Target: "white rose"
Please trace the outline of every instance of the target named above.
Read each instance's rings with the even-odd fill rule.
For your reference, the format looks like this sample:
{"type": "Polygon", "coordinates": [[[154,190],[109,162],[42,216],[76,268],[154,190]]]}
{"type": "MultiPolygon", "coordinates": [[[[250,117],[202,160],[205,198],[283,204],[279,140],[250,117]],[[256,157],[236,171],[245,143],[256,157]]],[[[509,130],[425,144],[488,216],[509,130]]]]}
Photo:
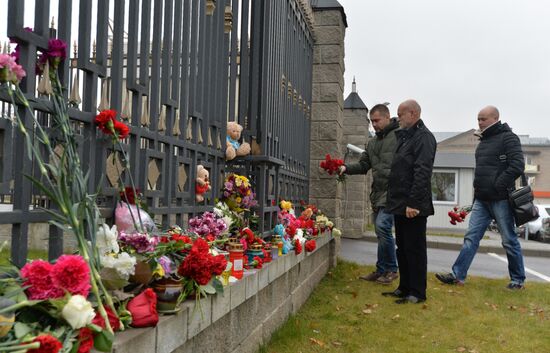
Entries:
{"type": "Polygon", "coordinates": [[[66,305],[64,307],[62,311],[62,316],[70,325],[74,329],[79,329],[91,323],[95,316],[95,312],[90,302],[87,301],[86,298],[81,295],[73,295],[66,305]]]}
{"type": "Polygon", "coordinates": [[[101,256],[102,255],[113,252],[117,254],[120,250],[117,240],[118,238],[117,226],[113,225],[110,229],[107,224],[102,224],[99,228],[96,234],[96,245],[101,256]]]}

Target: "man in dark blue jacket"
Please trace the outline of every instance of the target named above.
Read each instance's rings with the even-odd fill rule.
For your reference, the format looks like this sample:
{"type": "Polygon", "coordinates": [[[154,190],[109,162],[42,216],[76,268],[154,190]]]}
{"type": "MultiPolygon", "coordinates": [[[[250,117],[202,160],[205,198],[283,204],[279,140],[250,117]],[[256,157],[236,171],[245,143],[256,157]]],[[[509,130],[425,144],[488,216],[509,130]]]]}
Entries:
{"type": "Polygon", "coordinates": [[[420,118],[421,108],[415,100],[408,100],[400,104],[398,111],[399,122],[401,129],[396,132],[397,138],[397,147],[392,164],[388,187],[387,206],[387,211],[394,214],[395,228],[400,281],[398,289],[392,292],[386,292],[382,295],[400,298],[395,303],[419,303],[426,300],[427,266],[426,231],[427,217],[434,214],[434,210],[432,202],[431,181],[432,172],[436,149],[436,140],[420,118]]]}
{"type": "Polygon", "coordinates": [[[452,273],[435,275],[442,283],[464,285],[468,270],[478,249],[480,241],[492,219],[496,221],[502,237],[502,244],[507,253],[509,273],[511,280],[507,288],[514,290],[523,289],[525,275],[522,252],[515,230],[513,212],[508,202],[508,192],[514,187],[515,181],[524,171],[524,159],[519,138],[511,130],[507,124],[502,124],[499,120],[499,112],[496,107],[488,106],[480,111],[478,115],[479,130],[476,134],[480,137],[480,142],[476,150],[476,166],[474,178],[474,201],[471,212],[468,231],[465,235],[462,249],[452,268],[452,273]]]}

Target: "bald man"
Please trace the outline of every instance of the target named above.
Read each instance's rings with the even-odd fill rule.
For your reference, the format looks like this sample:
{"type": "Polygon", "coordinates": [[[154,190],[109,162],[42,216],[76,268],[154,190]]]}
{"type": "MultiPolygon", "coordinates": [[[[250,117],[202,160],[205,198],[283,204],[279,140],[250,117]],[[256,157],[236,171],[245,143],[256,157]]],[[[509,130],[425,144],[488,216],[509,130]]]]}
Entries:
{"type": "Polygon", "coordinates": [[[431,178],[436,149],[436,140],[420,118],[421,112],[421,106],[414,100],[407,100],[399,105],[398,112],[399,124],[401,129],[396,132],[398,142],[391,168],[388,186],[387,211],[394,214],[396,241],[400,280],[399,287],[392,292],[381,293],[384,295],[398,298],[395,302],[399,304],[412,303],[420,303],[426,300],[427,265],[426,234],[427,217],[434,214],[431,189],[431,178]]]}
{"type": "Polygon", "coordinates": [[[481,139],[475,153],[476,165],[474,179],[474,200],[470,217],[468,230],[465,235],[463,246],[452,268],[452,273],[435,275],[442,283],[463,285],[466,279],[467,273],[477,251],[480,241],[493,218],[497,223],[502,239],[502,244],[507,254],[510,279],[507,288],[511,290],[524,289],[525,273],[522,253],[515,229],[513,212],[508,202],[508,196],[509,190],[514,188],[515,180],[523,174],[525,165],[520,141],[507,124],[502,124],[499,119],[499,110],[493,106],[487,106],[480,111],[477,118],[479,129],[475,134],[481,139]]]}

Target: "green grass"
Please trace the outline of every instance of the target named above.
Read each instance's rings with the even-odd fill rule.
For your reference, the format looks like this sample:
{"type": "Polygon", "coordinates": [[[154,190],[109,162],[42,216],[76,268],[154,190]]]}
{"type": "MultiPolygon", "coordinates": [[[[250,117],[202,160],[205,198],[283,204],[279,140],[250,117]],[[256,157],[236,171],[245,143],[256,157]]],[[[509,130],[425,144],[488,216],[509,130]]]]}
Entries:
{"type": "Polygon", "coordinates": [[[472,277],[464,287],[441,285],[430,273],[428,283],[428,299],[425,304],[396,305],[393,299],[380,296],[381,291],[393,290],[395,286],[388,287],[356,279],[359,275],[371,272],[373,268],[344,262],[340,262],[321,282],[310,298],[298,313],[290,318],[272,337],[271,341],[260,349],[260,353],[338,352],[407,353],[456,352],[482,353],[489,352],[515,353],[550,352],[550,284],[529,283],[524,291],[510,291],[505,288],[507,280],[495,280],[472,277]]]}
{"type": "MultiPolygon", "coordinates": [[[[29,248],[27,257],[29,260],[36,259],[43,259],[47,260],[48,256],[48,254],[46,250],[34,250],[30,249],[29,248]]],[[[10,252],[9,248],[7,248],[0,252],[0,266],[9,265],[10,263],[10,252]]]]}

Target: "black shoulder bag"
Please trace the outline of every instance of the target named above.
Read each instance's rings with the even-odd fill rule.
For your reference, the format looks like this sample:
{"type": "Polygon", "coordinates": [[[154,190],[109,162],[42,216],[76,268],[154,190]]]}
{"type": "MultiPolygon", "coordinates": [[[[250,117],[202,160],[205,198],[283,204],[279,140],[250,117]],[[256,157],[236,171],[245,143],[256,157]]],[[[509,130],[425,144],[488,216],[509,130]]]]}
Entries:
{"type": "Polygon", "coordinates": [[[533,202],[534,198],[533,193],[531,187],[527,183],[527,179],[525,175],[526,174],[522,174],[521,179],[523,186],[515,190],[509,192],[509,202],[513,212],[516,226],[519,226],[536,219],[539,217],[539,213],[538,209],[533,202]]]}

